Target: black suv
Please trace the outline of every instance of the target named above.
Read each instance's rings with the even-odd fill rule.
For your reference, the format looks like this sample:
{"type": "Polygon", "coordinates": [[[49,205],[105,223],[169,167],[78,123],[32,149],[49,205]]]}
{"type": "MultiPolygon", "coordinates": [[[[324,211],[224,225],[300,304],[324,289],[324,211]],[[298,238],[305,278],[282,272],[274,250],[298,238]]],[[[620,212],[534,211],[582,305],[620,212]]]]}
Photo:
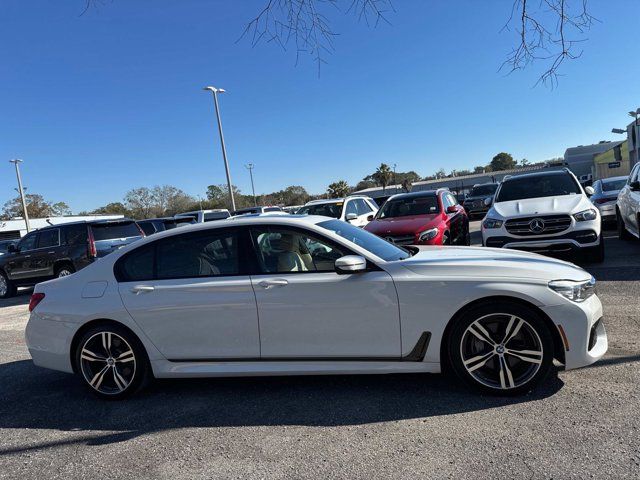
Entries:
{"type": "Polygon", "coordinates": [[[195,217],[166,217],[162,218],[158,218],[139,220],[136,222],[147,236],[163,231],[196,223],[195,217]]]}
{"type": "Polygon", "coordinates": [[[17,286],[30,286],[49,279],[68,275],[87,266],[97,258],[102,257],[144,236],[144,234],[135,221],[128,219],[116,219],[69,223],[45,227],[27,234],[14,245],[9,246],[8,253],[0,256],[0,298],[6,298],[15,295],[17,286]]]}
{"type": "Polygon", "coordinates": [[[463,205],[470,219],[474,218],[477,215],[484,216],[489,210],[495,194],[500,183],[486,183],[484,184],[480,184],[474,185],[470,193],[464,200],[463,205]]]}

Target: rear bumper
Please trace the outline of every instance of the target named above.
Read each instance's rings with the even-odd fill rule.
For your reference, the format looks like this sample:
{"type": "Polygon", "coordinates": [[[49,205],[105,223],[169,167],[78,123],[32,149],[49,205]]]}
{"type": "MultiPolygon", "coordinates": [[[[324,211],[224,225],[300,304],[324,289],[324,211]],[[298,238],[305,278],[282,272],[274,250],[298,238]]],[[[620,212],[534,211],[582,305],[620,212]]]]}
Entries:
{"type": "Polygon", "coordinates": [[[549,316],[556,325],[562,337],[566,338],[565,353],[565,368],[568,370],[582,367],[592,364],[601,358],[606,352],[608,348],[608,341],[603,319],[602,305],[598,297],[594,295],[582,303],[569,303],[548,307],[542,307],[543,311],[549,316]]]}
{"type": "Polygon", "coordinates": [[[25,330],[25,340],[30,354],[35,365],[64,372],[73,373],[70,356],[70,349],[71,341],[77,325],[72,323],[47,320],[42,319],[34,310],[30,317],[25,330]]]}

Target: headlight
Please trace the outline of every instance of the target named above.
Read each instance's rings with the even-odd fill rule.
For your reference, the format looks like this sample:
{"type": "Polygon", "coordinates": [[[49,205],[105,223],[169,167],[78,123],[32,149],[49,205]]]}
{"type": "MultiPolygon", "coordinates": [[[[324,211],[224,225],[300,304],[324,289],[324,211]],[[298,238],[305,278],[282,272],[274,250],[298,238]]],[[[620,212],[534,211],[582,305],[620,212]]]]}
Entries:
{"type": "Polygon", "coordinates": [[[438,229],[436,228],[431,228],[419,234],[419,240],[422,241],[427,241],[432,239],[436,237],[438,233],[438,229]]]}
{"type": "Polygon", "coordinates": [[[573,216],[576,220],[577,221],[586,221],[595,220],[597,217],[597,211],[594,209],[590,209],[574,214],[573,216]]]}
{"type": "Polygon", "coordinates": [[[594,277],[589,280],[580,282],[569,280],[556,280],[549,282],[548,287],[563,296],[575,302],[582,302],[591,296],[595,293],[595,285],[596,281],[594,277]]]}
{"type": "Polygon", "coordinates": [[[490,218],[486,218],[483,222],[483,227],[487,229],[500,228],[503,224],[503,220],[501,220],[490,218]]]}

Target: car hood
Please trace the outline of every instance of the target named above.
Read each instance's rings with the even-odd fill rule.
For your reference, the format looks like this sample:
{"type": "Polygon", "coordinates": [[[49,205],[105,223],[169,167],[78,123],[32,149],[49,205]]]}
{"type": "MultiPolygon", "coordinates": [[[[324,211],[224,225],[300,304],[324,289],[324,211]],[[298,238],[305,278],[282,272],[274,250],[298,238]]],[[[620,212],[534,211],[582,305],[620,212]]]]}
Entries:
{"type": "MultiPolygon", "coordinates": [[[[539,215],[548,214],[573,213],[581,202],[586,200],[583,195],[573,194],[575,195],[569,195],[535,198],[494,203],[492,209],[499,215],[507,218],[521,216],[539,215]]],[[[585,206],[585,209],[590,207],[585,206]]]]}
{"type": "Polygon", "coordinates": [[[393,235],[412,234],[431,228],[436,227],[440,222],[441,214],[418,215],[412,216],[394,217],[381,219],[376,219],[368,223],[365,227],[366,230],[377,235],[384,235],[389,234],[393,235]]]}
{"type": "Polygon", "coordinates": [[[479,278],[499,277],[508,278],[518,278],[537,281],[566,280],[584,281],[590,279],[591,275],[581,268],[571,263],[531,253],[514,250],[482,247],[422,246],[417,254],[407,259],[400,261],[405,267],[415,273],[432,277],[449,276],[479,278]]]}

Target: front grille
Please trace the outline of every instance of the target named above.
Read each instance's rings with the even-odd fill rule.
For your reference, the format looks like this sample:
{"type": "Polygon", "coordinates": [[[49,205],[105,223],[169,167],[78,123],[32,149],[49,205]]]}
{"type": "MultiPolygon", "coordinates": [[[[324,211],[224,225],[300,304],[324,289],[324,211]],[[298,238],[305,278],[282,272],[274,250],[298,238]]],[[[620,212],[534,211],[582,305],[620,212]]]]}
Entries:
{"type": "Polygon", "coordinates": [[[569,228],[571,224],[571,217],[568,215],[549,215],[545,216],[526,217],[508,220],[506,220],[505,227],[510,234],[518,236],[547,235],[563,232],[569,228]]]}
{"type": "Polygon", "coordinates": [[[397,245],[411,245],[415,243],[415,239],[414,235],[403,235],[393,236],[389,235],[391,236],[384,236],[383,238],[388,241],[397,245]]]}

